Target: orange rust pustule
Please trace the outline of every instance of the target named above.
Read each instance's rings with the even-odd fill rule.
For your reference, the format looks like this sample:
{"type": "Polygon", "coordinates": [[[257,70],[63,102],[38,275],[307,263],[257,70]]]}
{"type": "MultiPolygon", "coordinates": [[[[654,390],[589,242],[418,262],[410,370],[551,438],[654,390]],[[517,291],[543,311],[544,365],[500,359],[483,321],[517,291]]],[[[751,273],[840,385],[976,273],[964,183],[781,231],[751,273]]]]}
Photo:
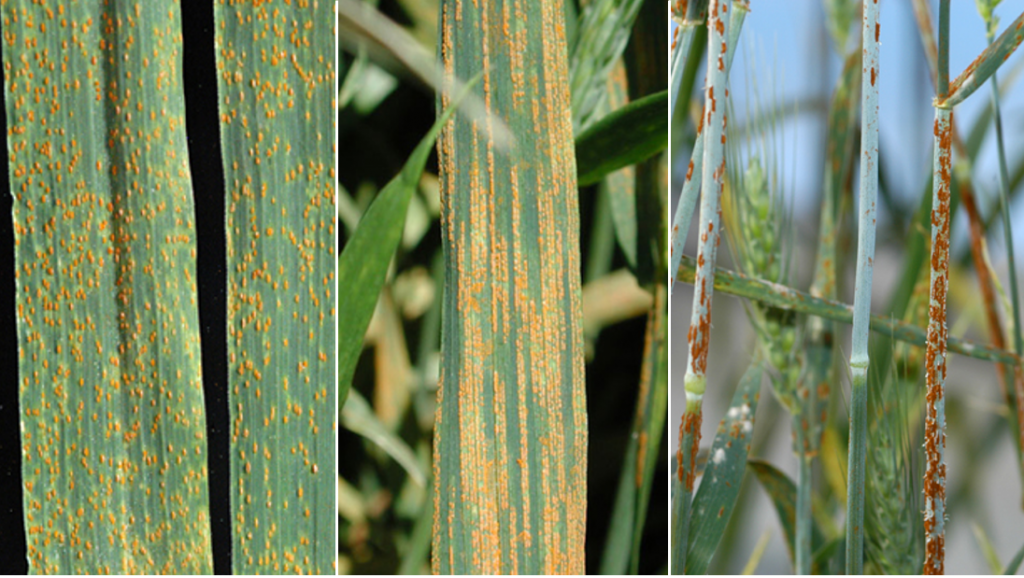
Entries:
{"type": "Polygon", "coordinates": [[[698,286],[699,296],[699,305],[704,312],[699,318],[696,326],[691,326],[688,332],[688,339],[691,346],[690,351],[691,364],[697,375],[704,375],[706,371],[709,345],[711,313],[710,309],[711,299],[708,289],[707,279],[702,278],[698,286]]]}
{"type": "Polygon", "coordinates": [[[680,428],[680,450],[677,451],[678,479],[684,483],[686,491],[692,493],[696,471],[696,459],[699,452],[701,436],[702,412],[691,412],[687,411],[684,415],[680,428]],[[689,439],[689,459],[687,460],[681,448],[686,446],[689,439]],[[685,461],[687,465],[687,469],[682,468],[685,461]]]}

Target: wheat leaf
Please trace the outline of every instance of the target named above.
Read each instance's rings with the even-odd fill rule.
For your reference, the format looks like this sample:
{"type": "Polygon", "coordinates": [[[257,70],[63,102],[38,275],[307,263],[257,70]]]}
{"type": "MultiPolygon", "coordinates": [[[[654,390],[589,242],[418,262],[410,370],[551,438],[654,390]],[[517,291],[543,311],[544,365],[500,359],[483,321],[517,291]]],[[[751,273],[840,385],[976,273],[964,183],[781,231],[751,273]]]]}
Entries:
{"type": "MultiPolygon", "coordinates": [[[[339,300],[338,384],[338,403],[343,406],[348,394],[365,335],[387,273],[388,266],[400,242],[408,206],[438,135],[460,101],[460,96],[435,122],[407,160],[400,173],[384,187],[361,218],[355,232],[347,242],[338,262],[339,287],[345,296],[339,300]]],[[[462,91],[462,95],[467,95],[469,90],[479,79],[475,77],[462,91]]]]}
{"type": "MultiPolygon", "coordinates": [[[[434,443],[435,515],[432,564],[434,573],[583,573],[586,503],[587,423],[584,383],[578,204],[562,5],[548,0],[529,0],[517,6],[514,19],[502,5],[444,0],[441,4],[439,55],[446,69],[463,78],[484,71],[480,93],[494,115],[509,126],[517,143],[506,152],[496,150],[493,131],[487,123],[474,123],[459,112],[447,126],[439,141],[442,239],[446,268],[442,330],[442,365],[434,443]]],[[[451,94],[440,97],[439,106],[448,106],[451,94]]]]}
{"type": "MultiPolygon", "coordinates": [[[[786,543],[791,561],[794,560],[796,527],[795,528],[796,512],[796,486],[788,476],[767,462],[759,460],[749,459],[747,465],[755,474],[757,478],[771,499],[775,507],[786,538],[786,543]]],[[[824,540],[819,528],[816,523],[812,527],[812,543],[814,548],[821,548],[824,540]]]]}
{"type": "Polygon", "coordinates": [[[586,186],[597,182],[610,173],[624,167],[643,161],[664,150],[667,145],[667,119],[666,115],[667,93],[663,91],[632,102],[610,113],[579,135],[576,141],[576,148],[579,186],[586,186]]]}
{"type": "Polygon", "coordinates": [[[728,411],[719,424],[700,485],[694,499],[691,513],[686,573],[691,574],[705,574],[725,531],[738,497],[750,447],[764,366],[762,362],[754,361],[746,371],[737,386],[728,411]]]}
{"type": "Polygon", "coordinates": [[[1006,567],[1004,571],[1004,575],[1015,575],[1022,562],[1024,559],[1024,544],[1015,555],[1006,567]]]}
{"type": "Polygon", "coordinates": [[[327,2],[242,7],[222,0],[215,3],[219,112],[226,189],[228,382],[231,417],[232,566],[235,573],[333,573],[337,544],[334,535],[336,521],[335,492],[336,383],[333,357],[335,349],[335,174],[334,81],[336,76],[333,7],[327,2]]]}
{"type": "Polygon", "coordinates": [[[207,448],[200,360],[200,334],[197,308],[195,219],[186,141],[181,68],[181,25],[178,5],[116,1],[102,3],[66,2],[52,8],[24,0],[3,2],[5,88],[9,161],[16,251],[23,494],[30,571],[34,573],[208,573],[212,571],[207,483],[207,448]]]}

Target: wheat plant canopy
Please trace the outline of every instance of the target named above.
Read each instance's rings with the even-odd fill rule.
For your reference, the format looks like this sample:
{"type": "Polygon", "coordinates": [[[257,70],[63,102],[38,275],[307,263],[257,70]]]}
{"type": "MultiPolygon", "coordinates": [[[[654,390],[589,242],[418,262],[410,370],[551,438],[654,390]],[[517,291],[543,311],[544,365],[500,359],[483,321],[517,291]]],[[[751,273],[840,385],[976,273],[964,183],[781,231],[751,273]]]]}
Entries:
{"type": "MultiPolygon", "coordinates": [[[[446,73],[465,79],[484,72],[477,90],[492,113],[509,126],[515,142],[506,151],[495,148],[490,122],[472,122],[458,111],[439,139],[443,243],[446,269],[442,329],[442,371],[434,441],[435,508],[432,569],[438,573],[584,573],[587,429],[584,378],[577,185],[562,2],[550,0],[481,3],[441,0],[440,53],[446,73]]],[[[438,105],[446,109],[450,95],[443,95],[438,105]]]]}
{"type": "Polygon", "coordinates": [[[181,34],[178,2],[40,2],[6,0],[2,3],[5,91],[11,187],[15,233],[23,495],[30,570],[35,573],[211,573],[207,464],[195,272],[196,244],[181,81],[181,34]]]}
{"type": "Polygon", "coordinates": [[[322,0],[291,2],[246,2],[219,0],[215,4],[219,106],[226,191],[229,389],[231,452],[232,562],[235,573],[333,573],[336,550],[335,465],[336,409],[335,344],[335,174],[334,81],[336,76],[333,3],[322,0]]]}

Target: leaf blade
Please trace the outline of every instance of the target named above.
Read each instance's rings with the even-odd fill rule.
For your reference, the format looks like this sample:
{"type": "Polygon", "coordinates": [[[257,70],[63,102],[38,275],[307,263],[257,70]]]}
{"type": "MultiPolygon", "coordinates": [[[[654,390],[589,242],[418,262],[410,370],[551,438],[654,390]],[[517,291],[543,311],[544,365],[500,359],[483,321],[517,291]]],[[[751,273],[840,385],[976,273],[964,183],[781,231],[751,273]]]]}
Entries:
{"type": "Polygon", "coordinates": [[[328,3],[292,3],[279,6],[253,5],[243,19],[240,9],[223,0],[214,4],[221,142],[225,185],[227,249],[227,311],[229,407],[232,421],[231,452],[232,567],[235,573],[333,573],[335,569],[336,482],[334,477],[336,417],[334,384],[336,248],[334,82],[336,73],[333,7],[328,3]],[[270,27],[279,34],[262,33],[270,27]]]}
{"type": "MultiPolygon", "coordinates": [[[[509,42],[504,35],[502,6],[442,1],[439,52],[446,69],[463,78],[484,71],[482,91],[494,115],[510,127],[517,143],[505,153],[498,150],[490,127],[457,114],[440,139],[439,155],[442,207],[442,240],[446,263],[442,341],[442,372],[434,439],[435,515],[432,567],[435,573],[583,573],[587,443],[581,311],[578,201],[562,8],[556,3],[533,1],[523,3],[521,16],[508,24],[509,42]]],[[[444,94],[438,104],[446,107],[451,95],[444,94]]]]}
{"type": "Polygon", "coordinates": [[[210,573],[212,569],[207,481],[207,448],[201,371],[195,259],[196,241],[193,195],[186,142],[181,67],[181,27],[179,6],[67,3],[62,14],[30,1],[4,2],[4,60],[10,170],[17,261],[20,403],[23,435],[22,471],[29,566],[31,573],[210,573]]]}
{"type": "Polygon", "coordinates": [[[364,214],[340,256],[338,263],[339,282],[344,279],[346,291],[344,299],[339,299],[338,325],[339,329],[338,358],[338,405],[343,406],[346,400],[368,325],[385,279],[389,263],[400,242],[408,206],[438,135],[455,110],[458,104],[478,80],[478,76],[468,83],[449,108],[442,113],[414,150],[398,175],[384,187],[364,214]]]}
{"type": "Polygon", "coordinates": [[[764,366],[763,362],[754,361],[747,369],[736,388],[728,411],[721,421],[711,448],[704,474],[693,501],[689,535],[691,539],[688,548],[686,573],[691,574],[705,574],[725,530],[738,497],[750,447],[764,366]]]}

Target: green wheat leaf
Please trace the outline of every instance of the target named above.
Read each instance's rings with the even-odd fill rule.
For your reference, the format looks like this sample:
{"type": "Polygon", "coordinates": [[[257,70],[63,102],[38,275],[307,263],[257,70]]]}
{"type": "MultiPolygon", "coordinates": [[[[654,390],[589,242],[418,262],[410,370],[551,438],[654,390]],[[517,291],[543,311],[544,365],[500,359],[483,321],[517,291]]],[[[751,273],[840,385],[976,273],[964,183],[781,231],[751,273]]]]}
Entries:
{"type": "Polygon", "coordinates": [[[648,314],[640,384],[631,432],[617,492],[608,537],[604,545],[601,564],[601,574],[615,574],[636,573],[636,566],[639,562],[639,547],[651,487],[666,419],[668,379],[667,362],[667,293],[664,285],[657,285],[653,302],[648,314]]]}
{"type": "Polygon", "coordinates": [[[979,55],[949,86],[949,96],[936,103],[939,107],[949,109],[960,103],[986,82],[1013,53],[1024,40],[1024,12],[1009,24],[1006,30],[979,55]]]}
{"type": "MultiPolygon", "coordinates": [[[[818,298],[782,285],[761,280],[718,267],[715,272],[714,287],[717,291],[757,301],[782,309],[805,313],[848,324],[852,321],[852,306],[825,299],[818,298]]],[[[908,323],[877,315],[870,315],[870,330],[881,336],[920,346],[925,345],[926,337],[924,329],[908,323]]],[[[948,342],[948,351],[973,358],[1014,364],[1018,363],[1016,355],[1012,352],[950,336],[948,342]]],[[[692,257],[682,256],[678,280],[692,284],[695,277],[695,263],[692,257]]]]}
{"type": "Polygon", "coordinates": [[[642,0],[590,0],[584,5],[577,29],[578,39],[572,47],[570,79],[573,117],[578,130],[586,130],[596,119],[601,105],[607,97],[607,93],[601,89],[607,76],[625,50],[636,18],[643,4],[642,0]]]}
{"type": "Polygon", "coordinates": [[[335,347],[335,161],[334,112],[335,48],[332,5],[327,2],[243,5],[221,0],[215,3],[219,111],[226,193],[229,399],[231,422],[232,565],[235,573],[333,573],[336,555],[335,460],[336,419],[334,355],[335,347]]]}
{"type": "Polygon", "coordinates": [[[344,405],[353,377],[365,334],[386,277],[388,266],[400,242],[408,206],[438,135],[460,101],[479,80],[476,76],[463,90],[460,97],[440,116],[412,153],[399,174],[382,189],[361,219],[355,233],[348,241],[338,261],[339,284],[344,295],[339,301],[339,329],[338,362],[339,404],[344,405]]]}
{"type": "Polygon", "coordinates": [[[207,457],[195,267],[196,235],[186,140],[181,70],[181,20],[177,3],[111,1],[50,3],[11,0],[3,1],[4,68],[9,164],[15,234],[23,499],[31,573],[212,573],[207,483],[207,457]]]}
{"type": "Polygon", "coordinates": [[[358,392],[353,390],[343,408],[341,413],[343,425],[349,430],[362,436],[382,449],[396,461],[410,476],[419,486],[425,486],[427,477],[414,453],[402,439],[391,432],[377,417],[367,400],[361,396],[358,392]]]}
{"type": "Polygon", "coordinates": [[[713,443],[700,485],[695,496],[691,511],[686,573],[691,574],[705,574],[725,531],[738,497],[750,447],[764,366],[763,362],[754,361],[746,371],[738,384],[728,411],[720,423],[713,443]]]}
{"type": "MultiPolygon", "coordinates": [[[[667,276],[668,200],[668,172],[666,155],[654,154],[639,163],[636,168],[637,259],[635,273],[642,286],[663,283],[667,276]]],[[[660,136],[667,146],[668,37],[665,33],[665,7],[657,2],[646,2],[638,14],[624,58],[626,64],[630,97],[636,103],[652,95],[664,94],[665,98],[654,118],[663,123],[660,136]]]]}
{"type": "Polygon", "coordinates": [[[641,162],[664,150],[667,145],[667,92],[663,91],[629,103],[605,116],[579,135],[576,141],[579,186],[585,186],[596,183],[607,175],[621,168],[641,162]]]}
{"type": "MultiPolygon", "coordinates": [[[[441,375],[434,438],[435,503],[432,566],[435,573],[583,573],[586,504],[587,431],[581,294],[578,201],[562,4],[547,0],[528,0],[516,5],[514,18],[508,5],[442,0],[439,53],[446,70],[462,78],[484,73],[479,92],[494,116],[509,126],[516,142],[505,151],[497,149],[491,124],[474,122],[458,112],[439,140],[442,241],[445,257],[441,375]]],[[[438,107],[448,107],[452,96],[444,93],[438,107]]]]}
{"type": "MultiPolygon", "coordinates": [[[[796,529],[795,525],[796,513],[796,486],[786,475],[767,462],[751,459],[747,461],[747,467],[752,470],[772,501],[775,507],[786,538],[786,543],[790,558],[794,559],[796,529]]],[[[812,544],[818,549],[825,542],[817,524],[812,526],[812,544]]]]}
{"type": "MultiPolygon", "coordinates": [[[[635,167],[626,166],[621,169],[608,174],[603,178],[602,189],[607,193],[611,210],[611,216],[615,238],[628,264],[635,269],[637,246],[637,227],[635,181],[635,167]]],[[[606,84],[608,95],[605,107],[612,110],[618,109],[629,102],[628,83],[625,64],[621,58],[609,74],[606,84]]],[[[577,150],[577,167],[580,165],[579,150],[577,150]]],[[[581,142],[577,137],[577,148],[581,142]]]]}
{"type": "Polygon", "coordinates": [[[1004,575],[1015,575],[1022,562],[1024,559],[1024,546],[1023,544],[1010,562],[1009,562],[1004,571],[1004,575]]]}

